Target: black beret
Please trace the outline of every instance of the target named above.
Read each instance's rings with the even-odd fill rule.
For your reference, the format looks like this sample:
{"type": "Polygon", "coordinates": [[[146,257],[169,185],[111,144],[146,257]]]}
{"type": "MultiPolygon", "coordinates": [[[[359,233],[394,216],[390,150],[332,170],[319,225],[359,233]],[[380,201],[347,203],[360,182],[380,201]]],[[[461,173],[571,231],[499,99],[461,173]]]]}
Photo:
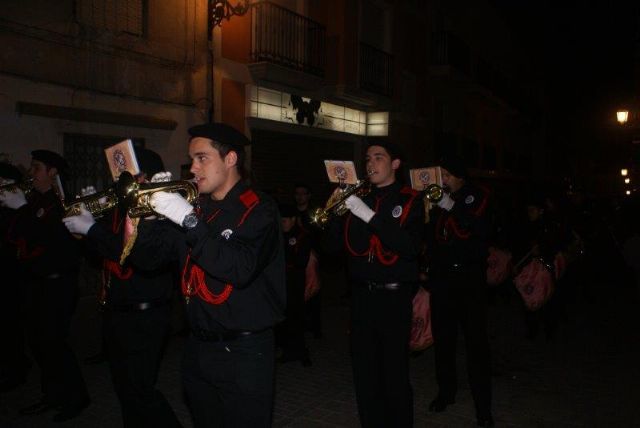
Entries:
{"type": "Polygon", "coordinates": [[[462,158],[456,155],[448,155],[440,159],[439,165],[448,171],[452,175],[458,178],[467,178],[468,174],[466,163],[462,158]]]}
{"type": "Polygon", "coordinates": [[[155,174],[159,172],[164,171],[164,165],[162,160],[160,156],[155,152],[151,150],[143,148],[136,148],[135,151],[137,161],[141,172],[146,174],[148,179],[151,179],[155,174]]]}
{"type": "Polygon", "coordinates": [[[400,146],[392,141],[386,137],[370,137],[367,141],[367,147],[375,146],[379,146],[384,148],[389,154],[392,160],[398,159],[403,160],[404,158],[403,152],[400,146]]]}
{"type": "Polygon", "coordinates": [[[19,169],[15,166],[5,162],[0,162],[0,177],[5,179],[9,179],[13,180],[17,182],[22,179],[22,175],[19,169]]]}
{"type": "Polygon", "coordinates": [[[236,151],[243,151],[245,146],[251,144],[251,141],[242,133],[229,125],[222,123],[207,123],[205,124],[197,125],[190,128],[188,131],[191,137],[202,137],[210,139],[223,144],[231,146],[236,151]]]}
{"type": "Polygon", "coordinates": [[[31,152],[32,158],[34,160],[40,161],[49,167],[55,167],[60,175],[65,175],[68,171],[69,167],[67,163],[63,158],[63,157],[56,153],[48,150],[44,150],[35,150],[31,152]]]}
{"type": "Polygon", "coordinates": [[[280,216],[284,218],[298,217],[299,213],[299,212],[296,207],[292,204],[279,204],[279,208],[280,216]]]}

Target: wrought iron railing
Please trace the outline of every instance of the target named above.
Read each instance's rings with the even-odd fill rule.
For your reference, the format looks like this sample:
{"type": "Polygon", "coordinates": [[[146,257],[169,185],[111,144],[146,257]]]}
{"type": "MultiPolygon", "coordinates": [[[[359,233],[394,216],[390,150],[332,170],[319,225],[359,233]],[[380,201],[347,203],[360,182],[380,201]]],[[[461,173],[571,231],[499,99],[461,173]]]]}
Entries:
{"type": "Polygon", "coordinates": [[[324,76],[326,59],[326,31],[324,26],[312,20],[270,2],[265,1],[253,5],[251,12],[252,21],[251,42],[251,58],[253,62],[265,61],[275,63],[290,68],[319,76],[324,76]]]}
{"type": "Polygon", "coordinates": [[[360,87],[366,90],[387,96],[391,96],[393,92],[393,56],[375,47],[360,42],[359,70],[360,80],[360,87]]]}

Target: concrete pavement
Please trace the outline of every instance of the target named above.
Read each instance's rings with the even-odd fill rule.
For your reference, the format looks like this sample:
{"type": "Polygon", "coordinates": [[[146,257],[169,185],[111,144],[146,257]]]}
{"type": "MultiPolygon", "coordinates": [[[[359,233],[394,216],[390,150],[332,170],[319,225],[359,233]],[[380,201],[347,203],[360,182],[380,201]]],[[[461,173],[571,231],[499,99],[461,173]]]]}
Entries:
{"type": "MultiPolygon", "coordinates": [[[[498,427],[640,427],[640,364],[639,305],[625,290],[599,303],[587,303],[579,299],[570,306],[569,321],[563,324],[555,341],[547,342],[542,336],[533,342],[522,339],[522,308],[516,295],[508,301],[499,299],[491,306],[490,327],[494,365],[494,418],[498,427]]],[[[340,297],[342,286],[326,287],[323,298],[324,338],[318,339],[308,338],[313,366],[306,368],[296,362],[278,366],[274,418],[274,427],[358,427],[358,422],[347,343],[348,325],[348,301],[340,297]]],[[[112,387],[107,364],[82,365],[92,399],[92,405],[76,419],[62,424],[52,424],[50,414],[20,417],[16,409],[35,401],[39,396],[38,370],[34,367],[25,386],[0,397],[0,428],[74,427],[109,428],[121,426],[119,407],[112,387]]],[[[458,352],[459,390],[456,403],[440,414],[427,413],[427,405],[436,394],[432,348],[412,358],[412,379],[415,396],[415,427],[475,427],[475,415],[466,376],[463,341],[458,352]]],[[[174,334],[170,339],[157,384],[167,397],[185,427],[192,426],[181,392],[179,366],[183,337],[174,334]]],[[[72,343],[80,360],[99,349],[99,319],[91,296],[81,300],[73,325],[72,343]]],[[[334,278],[325,278],[324,284],[340,284],[339,274],[334,278]]]]}

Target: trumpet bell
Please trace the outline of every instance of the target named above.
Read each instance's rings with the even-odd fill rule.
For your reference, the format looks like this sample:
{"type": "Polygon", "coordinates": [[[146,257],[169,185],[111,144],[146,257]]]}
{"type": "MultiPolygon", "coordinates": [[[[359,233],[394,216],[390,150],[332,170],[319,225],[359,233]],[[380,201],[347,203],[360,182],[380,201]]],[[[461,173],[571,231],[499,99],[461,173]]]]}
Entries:
{"type": "Polygon", "coordinates": [[[346,199],[353,195],[363,196],[369,193],[370,189],[370,185],[369,181],[365,179],[357,182],[355,185],[349,185],[344,188],[339,188],[339,191],[334,192],[327,201],[324,208],[317,208],[312,211],[310,215],[310,222],[321,229],[325,228],[331,218],[344,215],[348,210],[345,203],[346,199]]]}
{"type": "Polygon", "coordinates": [[[444,189],[440,185],[436,184],[430,184],[425,188],[424,193],[425,194],[424,198],[429,201],[433,203],[437,203],[443,198],[444,194],[444,189]]]}

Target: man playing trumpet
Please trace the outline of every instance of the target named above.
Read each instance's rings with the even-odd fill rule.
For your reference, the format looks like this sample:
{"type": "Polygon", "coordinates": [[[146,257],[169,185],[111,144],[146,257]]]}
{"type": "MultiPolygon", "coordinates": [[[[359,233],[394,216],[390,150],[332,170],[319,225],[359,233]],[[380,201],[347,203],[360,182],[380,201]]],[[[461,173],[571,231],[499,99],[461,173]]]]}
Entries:
{"type": "MultiPolygon", "coordinates": [[[[169,264],[150,270],[141,269],[127,260],[124,264],[120,263],[123,248],[129,240],[133,231],[132,219],[127,216],[127,207],[116,207],[107,216],[97,223],[83,204],[79,215],[63,218],[64,225],[74,234],[86,236],[85,245],[103,259],[102,288],[99,297],[103,314],[103,338],[115,391],[120,403],[124,427],[152,426],[157,427],[181,427],[180,423],[163,394],[155,387],[162,353],[170,325],[175,273],[169,264]]],[[[138,183],[165,176],[163,162],[158,154],[148,149],[135,149],[141,173],[135,177],[138,183]]]]}
{"type": "Polygon", "coordinates": [[[418,261],[424,212],[417,192],[400,184],[396,176],[402,162],[398,146],[385,139],[371,140],[366,153],[366,167],[372,191],[361,198],[351,194],[344,203],[351,213],[345,219],[335,219],[330,226],[329,243],[338,242],[341,249],[339,237],[344,237],[344,246],[347,251],[349,278],[352,288],[351,337],[351,353],[358,410],[362,427],[411,427],[413,423],[413,395],[409,377],[409,342],[412,314],[412,301],[418,282],[418,261]]]}
{"type": "Polygon", "coordinates": [[[172,221],[157,222],[152,229],[143,221],[140,226],[138,238],[130,256],[131,261],[149,267],[174,259],[180,266],[182,291],[191,334],[185,346],[183,364],[183,383],[193,417],[195,427],[227,426],[242,427],[271,427],[274,384],[275,347],[272,327],[282,320],[286,297],[284,248],[277,205],[269,196],[248,187],[241,179],[245,154],[244,146],[250,143],[244,134],[225,124],[210,123],[190,128],[189,156],[192,160],[191,171],[194,175],[201,196],[196,209],[177,193],[155,192],[150,200],[156,212],[172,221]]]}

